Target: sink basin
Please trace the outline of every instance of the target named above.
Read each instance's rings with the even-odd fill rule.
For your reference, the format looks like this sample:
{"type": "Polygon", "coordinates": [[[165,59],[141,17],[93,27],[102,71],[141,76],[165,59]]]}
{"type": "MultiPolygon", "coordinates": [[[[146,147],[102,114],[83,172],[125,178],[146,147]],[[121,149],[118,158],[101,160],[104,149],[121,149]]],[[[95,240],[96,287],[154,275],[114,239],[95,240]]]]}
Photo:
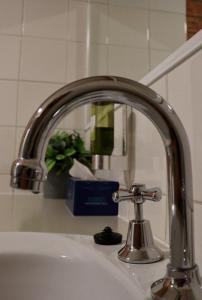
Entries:
{"type": "Polygon", "coordinates": [[[144,296],[137,286],[126,277],[117,267],[101,254],[94,250],[88,248],[80,243],[69,238],[65,235],[33,233],[0,233],[0,299],[7,300],[85,300],[124,300],[139,300],[144,299],[144,296]]]}

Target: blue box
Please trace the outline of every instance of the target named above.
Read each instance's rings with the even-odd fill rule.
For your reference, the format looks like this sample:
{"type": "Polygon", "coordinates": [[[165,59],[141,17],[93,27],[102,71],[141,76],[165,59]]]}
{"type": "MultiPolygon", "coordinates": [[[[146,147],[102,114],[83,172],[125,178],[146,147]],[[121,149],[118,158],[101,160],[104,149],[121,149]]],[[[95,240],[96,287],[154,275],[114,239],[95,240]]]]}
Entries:
{"type": "Polygon", "coordinates": [[[119,189],[119,183],[116,181],[96,180],[98,181],[88,180],[83,180],[73,177],[69,177],[67,185],[67,195],[66,204],[73,214],[77,216],[114,216],[118,215],[118,204],[113,202],[112,197],[112,193],[119,189]]]}

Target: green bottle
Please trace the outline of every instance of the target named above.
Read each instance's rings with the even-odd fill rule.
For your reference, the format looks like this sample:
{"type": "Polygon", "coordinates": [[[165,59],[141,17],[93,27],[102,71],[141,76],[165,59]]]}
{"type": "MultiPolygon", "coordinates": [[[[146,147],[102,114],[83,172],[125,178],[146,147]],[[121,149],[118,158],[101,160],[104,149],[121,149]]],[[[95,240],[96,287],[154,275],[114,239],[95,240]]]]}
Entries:
{"type": "Polygon", "coordinates": [[[111,155],[113,151],[114,145],[114,104],[110,102],[97,102],[91,105],[91,143],[90,141],[91,148],[91,153],[94,155],[111,155]]]}

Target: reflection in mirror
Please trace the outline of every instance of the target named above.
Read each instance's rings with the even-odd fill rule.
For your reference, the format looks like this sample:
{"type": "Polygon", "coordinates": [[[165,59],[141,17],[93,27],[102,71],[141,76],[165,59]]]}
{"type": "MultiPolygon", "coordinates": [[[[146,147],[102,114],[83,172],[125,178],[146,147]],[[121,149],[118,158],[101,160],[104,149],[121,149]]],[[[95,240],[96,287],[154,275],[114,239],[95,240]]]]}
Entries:
{"type": "MultiPolygon", "coordinates": [[[[134,178],[131,174],[134,168],[133,168],[134,146],[134,129],[132,135],[131,126],[134,126],[134,114],[131,110],[131,107],[117,103],[113,105],[113,111],[101,111],[103,115],[98,115],[98,121],[101,121],[101,124],[106,124],[106,116],[110,118],[109,123],[113,128],[113,134],[110,138],[112,140],[107,142],[111,144],[111,152],[108,156],[105,152],[99,153],[101,152],[96,153],[92,148],[92,135],[94,134],[95,116],[92,112],[91,105],[84,105],[78,108],[73,111],[61,121],[56,130],[64,130],[70,133],[74,131],[78,132],[85,142],[85,147],[93,157],[97,154],[99,159],[100,154],[104,154],[104,161],[101,170],[92,166],[94,170],[95,175],[100,178],[118,180],[122,186],[130,186],[134,178]],[[102,123],[103,119],[105,123],[102,123]],[[131,154],[132,151],[133,156],[131,154]]],[[[102,151],[106,151],[104,138],[99,135],[98,138],[102,137],[98,144],[103,147],[102,151]]],[[[96,123],[99,127],[99,122],[96,123]]]]}

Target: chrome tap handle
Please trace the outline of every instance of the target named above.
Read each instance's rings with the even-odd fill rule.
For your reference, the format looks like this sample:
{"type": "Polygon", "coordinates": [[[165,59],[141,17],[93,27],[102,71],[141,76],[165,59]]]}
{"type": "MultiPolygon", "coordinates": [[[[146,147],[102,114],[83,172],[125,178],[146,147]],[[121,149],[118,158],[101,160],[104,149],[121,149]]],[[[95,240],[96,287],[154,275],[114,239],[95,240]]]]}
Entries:
{"type": "Polygon", "coordinates": [[[132,201],[133,197],[133,193],[128,191],[129,190],[120,190],[116,192],[115,191],[112,195],[112,198],[115,203],[118,203],[124,201],[132,201]]]}
{"type": "Polygon", "coordinates": [[[147,190],[144,184],[135,184],[131,186],[130,190],[123,189],[113,193],[112,197],[113,201],[117,203],[120,202],[125,201],[129,201],[127,200],[134,202],[134,204],[141,204],[145,202],[147,200],[156,202],[160,201],[161,197],[162,197],[162,193],[160,189],[156,187],[148,189],[147,190]]]}
{"type": "Polygon", "coordinates": [[[162,193],[160,189],[158,187],[154,187],[154,188],[147,189],[142,191],[141,194],[141,195],[144,200],[148,200],[156,202],[160,201],[162,197],[162,193]]]}
{"type": "Polygon", "coordinates": [[[119,191],[115,192],[112,194],[112,198],[115,203],[118,203],[124,201],[130,201],[137,204],[143,203],[142,199],[141,194],[140,194],[144,187],[146,186],[143,184],[135,184],[131,186],[129,190],[127,189],[119,189],[119,191]]]}

